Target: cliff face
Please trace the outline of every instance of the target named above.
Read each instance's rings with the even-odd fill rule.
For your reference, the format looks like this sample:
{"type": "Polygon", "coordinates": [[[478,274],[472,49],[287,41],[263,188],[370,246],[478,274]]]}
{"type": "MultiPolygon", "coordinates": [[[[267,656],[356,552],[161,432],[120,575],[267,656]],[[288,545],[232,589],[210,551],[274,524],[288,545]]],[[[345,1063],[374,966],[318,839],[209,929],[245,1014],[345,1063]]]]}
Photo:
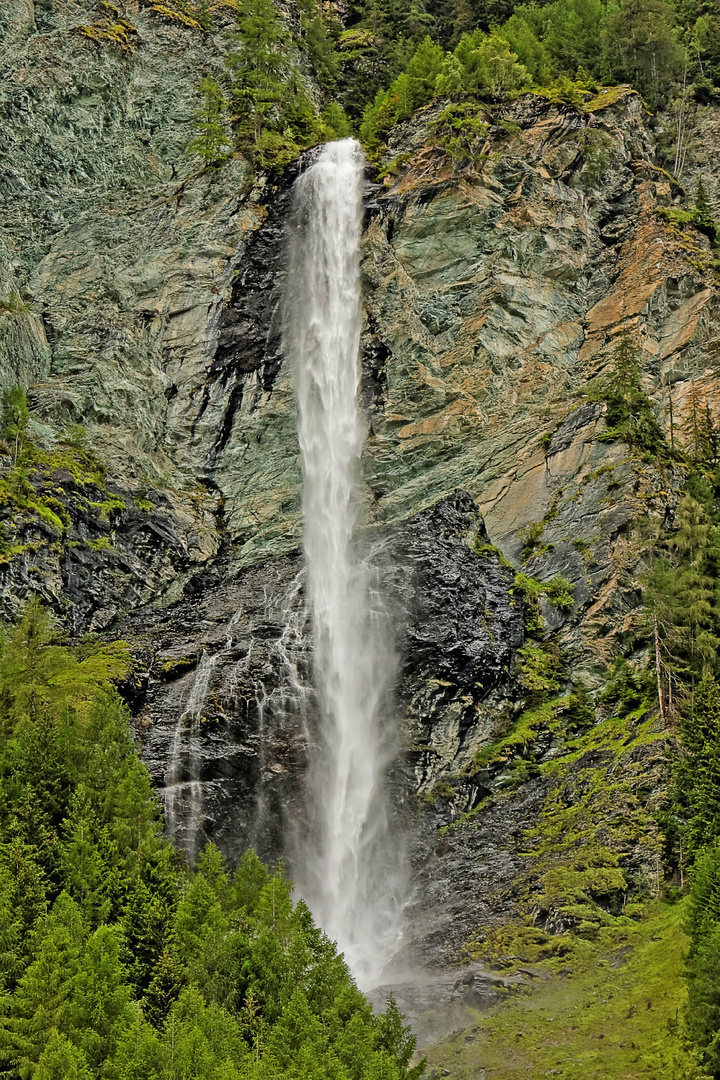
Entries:
{"type": "Polygon", "coordinates": [[[712,274],[702,272],[701,252],[667,229],[654,211],[669,204],[675,193],[668,176],[654,166],[642,103],[636,94],[619,91],[606,106],[602,95],[583,112],[530,97],[497,112],[483,151],[483,165],[456,172],[443,154],[426,145],[431,112],[398,138],[392,152],[412,158],[382,199],[367,236],[368,311],[374,335],[385,347],[383,408],[374,412],[366,474],[384,517],[393,521],[457,484],[477,501],[491,539],[516,566],[522,562],[528,527],[537,522],[527,571],[543,579],[560,570],[575,584],[576,611],[560,638],[588,668],[607,658],[636,600],[630,586],[634,567],[628,537],[638,516],[648,517],[650,529],[661,527],[666,510],[667,479],[630,460],[623,444],[596,442],[603,428],[602,407],[583,403],[588,381],[605,369],[622,330],[632,329],[643,347],[644,381],[664,418],[672,393],[678,415],[686,381],[712,364],[717,341],[717,302],[712,274]]]}
{"type": "MultiPolygon", "coordinates": [[[[719,325],[715,282],[704,238],[669,226],[655,212],[678,198],[677,185],[656,166],[643,103],[633,91],[620,89],[578,108],[529,95],[494,111],[474,162],[456,166],[431,135],[438,111],[432,107],[399,130],[390,149],[392,179],[369,192],[364,247],[363,395],[370,427],[364,460],[366,517],[378,540],[377,567],[396,617],[402,669],[396,694],[407,746],[392,783],[411,846],[417,893],[407,948],[426,963],[455,962],[475,930],[530,912],[543,926],[571,925],[566,893],[546,881],[553,865],[570,866],[576,829],[603,830],[603,846],[627,878],[648,875],[660,843],[652,814],[662,800],[665,736],[643,721],[626,730],[577,726],[563,709],[536,710],[518,649],[546,644],[566,657],[558,691],[579,679],[597,688],[610,660],[634,639],[647,543],[671,525],[678,479],[614,441],[597,441],[605,429],[603,406],[584,397],[588,381],[607,367],[620,334],[630,328],[642,346],[644,384],[664,425],[679,424],[692,381],[713,389],[719,325]],[[577,811],[566,841],[549,850],[542,828],[528,862],[529,833],[548,822],[559,797],[577,811]],[[572,583],[573,603],[552,604],[541,587],[559,573],[572,583]],[[515,582],[518,570],[539,582],[534,599],[515,582]],[[595,799],[593,783],[613,794],[595,799]]],[[[251,181],[239,160],[202,175],[186,152],[199,79],[227,48],[228,24],[209,37],[131,1],[124,8],[131,48],[86,37],[99,15],[87,2],[3,4],[3,173],[0,196],[0,383],[30,388],[34,440],[50,448],[23,506],[6,493],[1,511],[8,542],[0,573],[4,610],[11,615],[32,591],[50,601],[75,634],[91,630],[130,641],[138,659],[135,682],[127,688],[143,753],[159,786],[167,786],[177,836],[213,837],[233,855],[251,841],[269,858],[288,845],[289,825],[300,814],[308,741],[314,739],[310,632],[300,571],[299,471],[290,376],[279,352],[278,301],[282,277],[282,231],[293,176],[251,181]],[[108,475],[79,473],[50,452],[72,422],[81,422],[108,475]]],[[[580,919],[612,901],[619,884],[593,890],[583,878],[580,919]]]]}

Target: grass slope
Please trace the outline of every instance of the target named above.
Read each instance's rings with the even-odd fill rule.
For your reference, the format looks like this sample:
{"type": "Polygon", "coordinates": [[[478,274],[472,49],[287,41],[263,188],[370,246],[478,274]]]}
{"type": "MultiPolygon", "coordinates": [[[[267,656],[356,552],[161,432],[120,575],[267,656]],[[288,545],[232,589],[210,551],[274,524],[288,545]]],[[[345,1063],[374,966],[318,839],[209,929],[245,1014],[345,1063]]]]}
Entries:
{"type": "Polygon", "coordinates": [[[517,1080],[548,1076],[576,1080],[629,1080],[702,1077],[689,1053],[683,1046],[677,1032],[686,994],[683,982],[683,957],[689,941],[683,931],[684,903],[669,905],[653,901],[644,905],[643,918],[604,928],[593,942],[575,938],[571,954],[535,965],[534,970],[543,972],[547,979],[539,979],[528,993],[510,998],[489,1015],[480,1015],[474,1025],[453,1035],[427,1052],[432,1075],[449,1077],[453,1080],[517,1080]]]}

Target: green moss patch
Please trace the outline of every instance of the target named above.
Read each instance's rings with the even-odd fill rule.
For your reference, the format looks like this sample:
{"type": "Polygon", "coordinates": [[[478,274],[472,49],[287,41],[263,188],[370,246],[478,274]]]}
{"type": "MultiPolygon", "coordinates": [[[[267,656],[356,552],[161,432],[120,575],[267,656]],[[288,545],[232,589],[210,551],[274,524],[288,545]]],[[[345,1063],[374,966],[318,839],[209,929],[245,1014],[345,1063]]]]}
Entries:
{"type": "Polygon", "coordinates": [[[619,103],[634,92],[629,86],[619,85],[619,86],[600,88],[596,94],[584,103],[584,111],[594,113],[619,103]]]}
{"type": "Polygon", "coordinates": [[[125,19],[117,17],[105,17],[96,22],[76,27],[76,31],[83,37],[99,45],[118,47],[122,52],[131,53],[140,40],[137,29],[125,19]]]}
{"type": "Polygon", "coordinates": [[[186,656],[169,659],[163,662],[160,667],[160,677],[165,680],[172,680],[192,669],[197,665],[197,656],[186,656]]]}

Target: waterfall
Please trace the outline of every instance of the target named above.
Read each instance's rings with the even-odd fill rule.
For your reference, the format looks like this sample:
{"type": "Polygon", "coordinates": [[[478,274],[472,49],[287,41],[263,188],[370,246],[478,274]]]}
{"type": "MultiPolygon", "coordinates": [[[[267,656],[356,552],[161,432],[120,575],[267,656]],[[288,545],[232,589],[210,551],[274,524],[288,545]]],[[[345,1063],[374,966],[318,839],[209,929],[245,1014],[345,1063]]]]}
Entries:
{"type": "Polygon", "coordinates": [[[202,759],[201,749],[202,739],[201,728],[204,708],[214,670],[218,662],[233,646],[235,628],[242,614],[242,609],[238,609],[230,619],[225,632],[225,644],[218,653],[212,654],[203,649],[196,671],[194,681],[185,707],[177,722],[170,749],[169,767],[165,774],[163,792],[165,818],[168,833],[178,845],[182,847],[191,863],[196,858],[203,811],[203,784],[200,778],[202,759]]]}
{"type": "Polygon", "coordinates": [[[336,940],[360,985],[367,989],[379,981],[384,966],[397,947],[401,928],[400,856],[397,839],[391,842],[384,784],[391,748],[382,711],[394,673],[393,653],[371,573],[355,534],[360,501],[359,461],[366,429],[358,401],[361,316],[359,249],[362,218],[362,156],[358,142],[348,139],[324,145],[316,160],[296,181],[289,241],[288,278],[284,308],[284,349],[292,365],[298,409],[298,431],[304,478],[302,501],[307,584],[314,629],[314,672],[321,705],[320,738],[309,776],[315,817],[308,825],[294,872],[298,886],[324,930],[336,940]]]}
{"type": "Polygon", "coordinates": [[[209,654],[204,649],[196,670],[195,679],[185,708],[178,720],[174,734],[170,752],[170,765],[165,777],[163,792],[165,815],[168,831],[175,841],[180,843],[191,861],[195,859],[198,830],[202,809],[202,786],[199,776],[199,761],[198,748],[201,737],[200,728],[204,706],[210,681],[218,656],[209,654]]]}

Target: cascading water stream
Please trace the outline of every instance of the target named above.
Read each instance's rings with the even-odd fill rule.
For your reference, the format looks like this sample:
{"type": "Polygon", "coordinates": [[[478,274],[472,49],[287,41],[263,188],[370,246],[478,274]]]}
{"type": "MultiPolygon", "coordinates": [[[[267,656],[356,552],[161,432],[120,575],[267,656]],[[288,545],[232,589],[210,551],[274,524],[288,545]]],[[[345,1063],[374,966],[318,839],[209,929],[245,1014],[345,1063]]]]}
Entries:
{"type": "Polygon", "coordinates": [[[191,861],[196,858],[203,806],[203,785],[200,778],[201,756],[200,752],[202,715],[214,670],[223,653],[232,648],[234,629],[242,613],[241,608],[233,614],[226,628],[224,649],[213,655],[203,649],[186,706],[177,722],[170,750],[170,761],[163,788],[165,816],[169,834],[184,850],[191,861]]]}
{"type": "Polygon", "coordinates": [[[321,745],[310,772],[316,819],[302,845],[295,876],[319,923],[338,943],[361,987],[374,986],[399,942],[402,909],[399,852],[390,840],[384,782],[392,746],[383,727],[382,709],[395,668],[383,613],[372,600],[377,594],[355,536],[359,499],[359,460],[366,430],[358,401],[361,314],[359,250],[362,215],[363,159],[358,142],[349,139],[325,145],[314,163],[297,179],[289,244],[288,282],[285,299],[284,348],[292,363],[299,414],[298,432],[304,472],[303,505],[307,588],[312,610],[315,642],[314,670],[321,703],[321,745]]]}
{"type": "Polygon", "coordinates": [[[180,842],[191,860],[195,858],[198,824],[202,808],[202,785],[200,781],[197,750],[200,737],[200,724],[209,684],[218,656],[209,654],[203,649],[186,707],[178,721],[171,746],[170,765],[165,778],[164,792],[166,821],[169,833],[176,841],[180,842]]]}

